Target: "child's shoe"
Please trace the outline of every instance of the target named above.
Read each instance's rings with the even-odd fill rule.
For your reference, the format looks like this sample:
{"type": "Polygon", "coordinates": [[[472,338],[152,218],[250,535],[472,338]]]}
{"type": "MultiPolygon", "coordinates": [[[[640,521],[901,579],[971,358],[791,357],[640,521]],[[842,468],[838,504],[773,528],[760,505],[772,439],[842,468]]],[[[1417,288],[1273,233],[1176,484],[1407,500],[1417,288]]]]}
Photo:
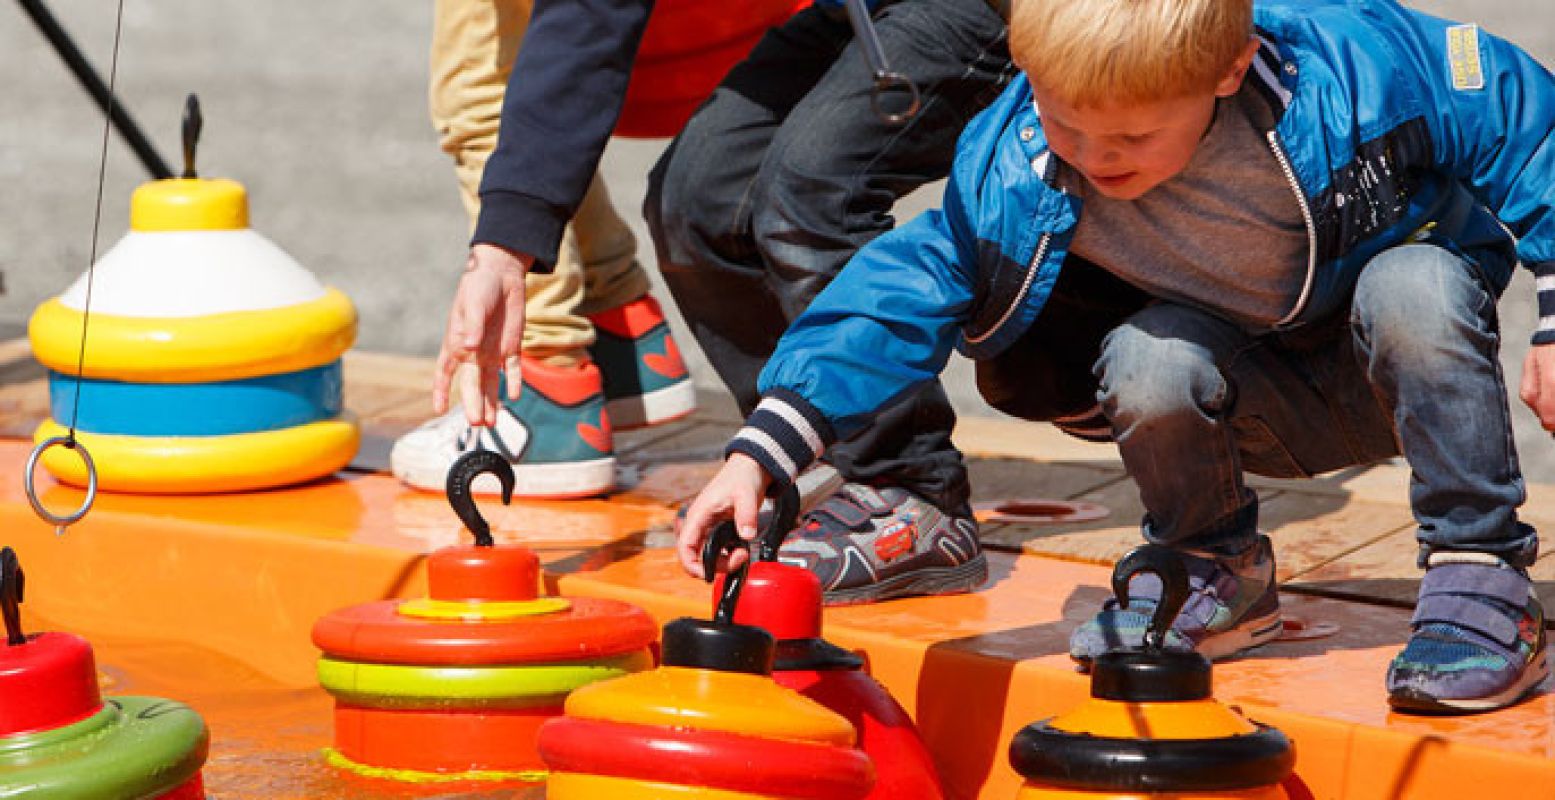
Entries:
{"type": "Polygon", "coordinates": [[[596,330],[596,342],[589,347],[590,355],[602,371],[607,413],[619,431],[661,424],[685,417],[697,409],[695,388],[658,303],[649,295],[645,294],[632,302],[589,316],[596,330]]]}
{"type": "Polygon", "coordinates": [[[799,524],[779,550],[779,561],[808,569],[820,579],[826,605],[856,604],[908,596],[962,593],[975,589],[987,579],[987,561],[980,548],[977,525],[968,506],[947,514],[906,489],[895,487],[876,488],[856,483],[844,483],[838,491],[801,517],[799,524]]]}
{"type": "MultiPolygon", "coordinates": [[[[1256,544],[1233,558],[1182,551],[1181,555],[1189,574],[1191,594],[1165,636],[1165,649],[1182,652],[1193,650],[1212,660],[1227,657],[1276,639],[1282,630],[1272,548],[1269,538],[1260,534],[1256,544]]],[[[1070,646],[1071,657],[1083,665],[1107,651],[1142,647],[1145,630],[1161,595],[1161,582],[1154,573],[1142,573],[1131,580],[1128,608],[1119,607],[1116,599],[1108,599],[1096,617],[1073,631],[1070,646]]]]}
{"type": "MultiPolygon", "coordinates": [[[[415,488],[436,492],[444,492],[447,472],[455,459],[468,450],[482,449],[500,453],[513,464],[516,479],[515,496],[542,498],[569,498],[603,494],[613,487],[615,463],[610,423],[601,386],[600,370],[588,362],[572,367],[555,367],[525,357],[522,361],[523,388],[518,400],[500,402],[496,426],[475,428],[466,423],[464,411],[458,406],[399,438],[390,454],[391,470],[396,477],[415,488]]],[[[481,475],[472,487],[479,494],[496,494],[501,490],[494,476],[481,475]]]]}
{"type": "Polygon", "coordinates": [[[1386,680],[1390,704],[1397,710],[1445,713],[1487,711],[1511,705],[1533,690],[1548,674],[1543,612],[1527,574],[1488,554],[1439,552],[1431,555],[1411,622],[1413,633],[1404,650],[1391,663],[1386,680]]]}

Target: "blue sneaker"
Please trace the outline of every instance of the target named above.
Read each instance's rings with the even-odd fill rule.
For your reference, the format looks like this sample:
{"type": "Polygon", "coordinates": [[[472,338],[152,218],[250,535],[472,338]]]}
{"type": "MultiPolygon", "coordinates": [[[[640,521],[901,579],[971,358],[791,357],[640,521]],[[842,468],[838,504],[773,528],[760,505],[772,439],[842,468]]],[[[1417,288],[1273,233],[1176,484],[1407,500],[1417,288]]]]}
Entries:
{"type": "MultiPolygon", "coordinates": [[[[599,368],[587,362],[571,368],[553,367],[525,357],[522,362],[523,389],[518,400],[500,403],[496,426],[475,428],[467,424],[463,409],[458,406],[399,438],[390,453],[391,472],[406,484],[425,491],[444,492],[448,468],[465,451],[481,449],[497,452],[512,462],[516,480],[514,496],[537,498],[575,498],[603,494],[613,488],[615,465],[610,418],[606,411],[599,368]]],[[[494,475],[481,475],[472,486],[477,494],[496,494],[501,490],[494,475]]]]}
{"type": "MultiPolygon", "coordinates": [[[[1165,636],[1165,649],[1180,652],[1195,651],[1212,660],[1230,657],[1278,638],[1282,629],[1272,547],[1268,537],[1260,534],[1256,544],[1235,557],[1221,557],[1185,551],[1180,553],[1189,574],[1190,596],[1165,636]]],[[[1154,573],[1141,573],[1130,581],[1130,604],[1125,608],[1109,598],[1096,617],[1077,628],[1071,636],[1070,656],[1083,666],[1107,651],[1142,647],[1145,630],[1161,595],[1161,582],[1154,573]]]]}
{"type": "Polygon", "coordinates": [[[602,374],[607,413],[618,431],[658,425],[680,419],[694,412],[697,407],[695,388],[659,305],[650,295],[645,294],[635,300],[588,317],[595,326],[596,340],[589,348],[590,357],[598,364],[602,374]]]}
{"type": "Polygon", "coordinates": [[[978,541],[978,527],[968,506],[946,512],[910,491],[896,487],[874,487],[849,481],[802,517],[778,552],[778,561],[811,570],[821,582],[825,605],[859,604],[915,595],[939,595],[970,592],[987,580],[987,561],[978,541]]]}
{"type": "Polygon", "coordinates": [[[1439,552],[1430,557],[1411,624],[1413,633],[1404,650],[1391,663],[1386,680],[1390,704],[1395,710],[1434,713],[1483,712],[1511,705],[1533,691],[1548,674],[1543,610],[1527,574],[1488,554],[1439,552]]]}

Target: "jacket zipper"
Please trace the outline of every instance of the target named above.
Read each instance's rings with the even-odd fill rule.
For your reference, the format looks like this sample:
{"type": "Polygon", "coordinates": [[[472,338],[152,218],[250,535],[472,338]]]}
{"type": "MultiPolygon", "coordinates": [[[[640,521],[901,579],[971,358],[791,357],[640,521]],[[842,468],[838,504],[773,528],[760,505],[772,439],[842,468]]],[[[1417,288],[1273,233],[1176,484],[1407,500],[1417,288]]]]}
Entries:
{"type": "Polygon", "coordinates": [[[967,339],[968,344],[980,344],[1005,325],[1028,293],[1035,276],[1038,267],[1045,258],[1053,234],[1049,232],[1043,234],[1037,245],[1036,250],[1028,266],[1028,270],[1020,291],[996,323],[988,328],[984,334],[974,339],[967,339]]]}
{"type": "Polygon", "coordinates": [[[1314,219],[1308,200],[1297,178],[1275,130],[1270,130],[1266,135],[1271,148],[1297,199],[1308,235],[1308,251],[1309,257],[1306,276],[1302,290],[1294,307],[1285,317],[1276,323],[1276,327],[1287,325],[1297,317],[1309,301],[1315,277],[1317,241],[1317,237],[1314,219]]]}

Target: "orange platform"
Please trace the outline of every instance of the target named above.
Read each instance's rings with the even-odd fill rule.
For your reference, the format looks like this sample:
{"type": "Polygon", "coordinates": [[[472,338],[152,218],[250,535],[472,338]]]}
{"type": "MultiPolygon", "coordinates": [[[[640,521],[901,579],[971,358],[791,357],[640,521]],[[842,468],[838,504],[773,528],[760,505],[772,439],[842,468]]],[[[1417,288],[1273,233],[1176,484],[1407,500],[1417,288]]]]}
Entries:
{"type": "MultiPolygon", "coordinates": [[[[324,765],[318,750],[330,744],[328,697],[312,683],[315,653],[307,634],[314,621],[329,610],[374,599],[425,594],[423,553],[458,540],[459,525],[441,498],[410,492],[382,474],[345,474],[302,487],[243,495],[173,498],[103,495],[89,517],[62,537],[34,517],[15,479],[0,483],[0,541],[17,549],[29,577],[25,615],[29,629],[68,629],[92,639],[110,690],[176,697],[203,713],[213,732],[206,778],[211,794],[224,798],[446,796],[449,787],[404,788],[340,775],[324,765]]],[[[1216,694],[1256,719],[1283,728],[1297,744],[1296,796],[1358,800],[1393,798],[1555,798],[1555,698],[1546,693],[1510,710],[1474,717],[1426,718],[1389,714],[1381,691],[1384,667],[1405,638],[1407,610],[1286,593],[1287,613],[1310,623],[1338,624],[1332,637],[1270,644],[1255,656],[1216,667],[1216,694]]],[[[1064,655],[1069,631],[1105,598],[1106,567],[1017,552],[993,552],[990,585],[975,594],[829,610],[827,637],[867,655],[873,672],[914,715],[940,767],[950,798],[1013,798],[1018,780],[1005,761],[1005,747],[1020,726],[1074,706],[1087,688],[1064,655]]],[[[674,567],[663,531],[673,506],[628,494],[606,501],[482,504],[499,541],[524,543],[541,555],[550,589],[568,595],[612,597],[640,604],[661,621],[684,614],[707,615],[709,590],[674,567]]],[[[29,443],[0,439],[0,474],[19,476],[29,443]]],[[[81,495],[66,487],[50,486],[43,495],[50,506],[73,507],[81,495]]]]}

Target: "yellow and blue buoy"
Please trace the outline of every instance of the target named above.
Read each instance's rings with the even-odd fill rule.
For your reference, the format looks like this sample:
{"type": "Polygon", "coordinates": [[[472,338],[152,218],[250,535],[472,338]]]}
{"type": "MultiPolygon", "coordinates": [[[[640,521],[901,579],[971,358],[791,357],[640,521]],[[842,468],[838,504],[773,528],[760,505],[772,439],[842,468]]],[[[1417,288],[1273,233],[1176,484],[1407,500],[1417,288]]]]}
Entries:
{"type": "MultiPolygon", "coordinates": [[[[142,184],[131,197],[130,230],[93,268],[59,296],[37,307],[28,330],[35,357],[50,370],[51,416],[34,433],[37,441],[64,434],[71,423],[97,463],[103,490],[156,493],[202,493],[258,489],[306,481],[340,470],[355,454],[361,437],[356,422],[343,412],[342,355],[354,342],[357,317],[351,301],[339,290],[326,286],[268,239],[250,228],[244,186],[227,179],[176,178],[142,184]],[[83,325],[90,287],[90,315],[83,325]]],[[[79,460],[58,449],[44,454],[42,465],[65,484],[85,485],[87,473],[79,460]]]]}

